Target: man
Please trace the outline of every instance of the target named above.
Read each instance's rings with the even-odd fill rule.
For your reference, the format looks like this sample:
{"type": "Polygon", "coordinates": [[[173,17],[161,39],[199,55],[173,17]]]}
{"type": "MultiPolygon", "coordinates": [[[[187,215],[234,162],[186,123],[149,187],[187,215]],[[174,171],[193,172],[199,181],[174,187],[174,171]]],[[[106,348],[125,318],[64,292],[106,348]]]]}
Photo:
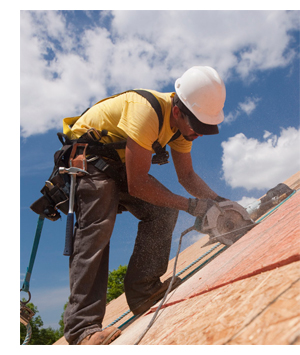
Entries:
{"type": "Polygon", "coordinates": [[[70,298],[65,314],[65,337],[70,344],[108,344],[121,333],[115,326],[102,330],[102,322],[105,311],[108,272],[109,243],[119,205],[124,207],[140,220],[134,250],[129,262],[125,282],[125,293],[129,307],[134,314],[145,312],[166,290],[170,280],[161,283],[160,278],[166,271],[168,263],[172,236],[179,210],[185,211],[194,216],[203,216],[214,200],[219,201],[223,200],[194,172],[190,153],[193,140],[203,135],[218,134],[218,125],[224,120],[223,108],[225,100],[225,86],[218,74],[212,67],[198,67],[189,68],[175,83],[176,93],[162,93],[150,91],[158,99],[163,115],[163,124],[160,131],[157,114],[147,99],[132,90],[104,100],[95,105],[82,115],[72,127],[73,138],[79,137],[91,128],[108,133],[100,140],[105,143],[127,140],[126,149],[117,151],[126,168],[128,190],[121,190],[116,181],[103,172],[98,170],[91,161],[86,168],[90,175],[77,178],[76,197],[76,212],[77,222],[75,226],[73,254],[70,258],[70,298]],[[178,138],[169,143],[179,183],[195,198],[187,198],[174,194],[149,174],[153,152],[152,145],[156,140],[164,147],[178,130],[182,133],[178,138]]]}

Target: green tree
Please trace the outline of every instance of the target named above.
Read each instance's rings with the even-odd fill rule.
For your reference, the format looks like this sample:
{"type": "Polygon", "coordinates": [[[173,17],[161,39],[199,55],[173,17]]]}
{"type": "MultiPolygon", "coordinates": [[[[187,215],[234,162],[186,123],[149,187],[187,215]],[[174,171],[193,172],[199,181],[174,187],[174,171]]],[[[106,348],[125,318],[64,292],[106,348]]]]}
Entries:
{"type": "Polygon", "coordinates": [[[110,271],[109,274],[108,278],[107,297],[107,303],[118,297],[123,293],[124,293],[124,278],[126,274],[127,269],[127,265],[123,266],[120,265],[117,270],[110,271]]]}
{"type": "Polygon", "coordinates": [[[68,302],[66,302],[66,304],[64,306],[64,310],[59,321],[59,326],[60,326],[58,331],[59,333],[59,337],[61,338],[64,334],[64,313],[68,304],[68,302]]]}
{"type": "MultiPolygon", "coordinates": [[[[32,303],[29,303],[25,305],[32,310],[35,314],[31,320],[30,323],[32,329],[32,333],[31,338],[28,344],[31,345],[50,345],[57,341],[60,337],[59,331],[54,329],[50,327],[46,328],[42,328],[43,324],[41,317],[37,315],[38,311],[37,307],[32,303]]],[[[21,323],[20,326],[20,344],[23,344],[27,333],[26,327],[21,323]]],[[[24,299],[21,301],[25,301],[24,299]]]]}

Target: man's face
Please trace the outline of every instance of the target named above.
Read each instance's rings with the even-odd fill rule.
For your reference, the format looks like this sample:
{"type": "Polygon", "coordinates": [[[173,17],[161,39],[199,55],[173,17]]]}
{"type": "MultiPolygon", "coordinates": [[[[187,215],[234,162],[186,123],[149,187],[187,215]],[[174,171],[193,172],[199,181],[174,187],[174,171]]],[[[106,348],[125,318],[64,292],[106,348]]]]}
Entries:
{"type": "Polygon", "coordinates": [[[180,113],[182,117],[182,122],[183,128],[181,129],[180,130],[184,138],[188,141],[192,141],[199,137],[200,136],[204,136],[201,134],[199,134],[194,131],[191,127],[188,120],[187,116],[181,112],[180,113]]]}

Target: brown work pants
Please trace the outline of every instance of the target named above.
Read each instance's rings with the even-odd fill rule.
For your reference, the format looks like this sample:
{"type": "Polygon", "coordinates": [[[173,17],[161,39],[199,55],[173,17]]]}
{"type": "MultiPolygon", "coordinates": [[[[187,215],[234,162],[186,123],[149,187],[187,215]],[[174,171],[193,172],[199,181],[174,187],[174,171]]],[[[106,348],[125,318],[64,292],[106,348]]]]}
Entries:
{"type": "Polygon", "coordinates": [[[70,287],[70,299],[64,314],[65,330],[65,337],[69,344],[77,344],[88,335],[101,330],[106,306],[106,297],[108,276],[109,252],[109,243],[116,217],[119,203],[140,220],[134,250],[129,262],[125,282],[125,292],[129,308],[134,309],[160,288],[161,284],[160,278],[166,271],[168,264],[172,235],[177,219],[178,211],[173,209],[158,207],[121,192],[112,179],[89,164],[87,169],[91,175],[77,178],[76,193],[76,220],[74,238],[74,250],[69,263],[70,287]]]}

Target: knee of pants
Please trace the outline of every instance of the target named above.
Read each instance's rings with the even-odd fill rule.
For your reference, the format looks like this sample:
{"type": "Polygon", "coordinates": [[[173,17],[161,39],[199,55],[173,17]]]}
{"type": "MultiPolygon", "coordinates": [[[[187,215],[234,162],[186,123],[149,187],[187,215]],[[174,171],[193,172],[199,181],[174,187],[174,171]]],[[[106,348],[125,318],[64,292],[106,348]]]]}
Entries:
{"type": "Polygon", "coordinates": [[[163,223],[163,224],[170,227],[170,228],[174,229],[175,225],[176,224],[179,212],[178,210],[169,208],[163,208],[160,212],[159,218],[158,219],[164,222],[163,223]]]}
{"type": "Polygon", "coordinates": [[[175,224],[177,220],[179,212],[179,210],[168,208],[168,212],[167,213],[168,217],[170,220],[171,221],[175,224]]]}
{"type": "Polygon", "coordinates": [[[139,222],[138,231],[132,256],[131,256],[127,272],[127,277],[128,279],[128,274],[133,275],[136,279],[146,277],[146,275],[154,276],[165,272],[168,262],[171,245],[173,231],[177,220],[178,212],[177,210],[169,209],[163,208],[165,209],[160,209],[161,214],[150,220],[139,222]]]}

